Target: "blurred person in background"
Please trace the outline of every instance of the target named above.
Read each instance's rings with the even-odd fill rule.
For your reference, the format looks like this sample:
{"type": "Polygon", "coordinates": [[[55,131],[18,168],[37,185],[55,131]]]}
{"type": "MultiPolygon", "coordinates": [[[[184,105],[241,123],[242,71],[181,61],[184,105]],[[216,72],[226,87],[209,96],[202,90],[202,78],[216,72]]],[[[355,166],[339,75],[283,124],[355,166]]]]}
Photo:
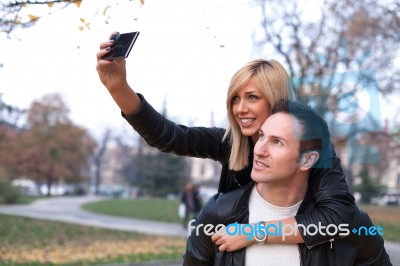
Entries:
{"type": "Polygon", "coordinates": [[[202,202],[199,193],[198,186],[192,183],[193,182],[188,182],[185,186],[181,196],[181,203],[184,204],[185,208],[185,212],[183,220],[183,228],[187,228],[188,221],[192,218],[196,219],[198,215],[198,214],[202,208],[202,202]]]}

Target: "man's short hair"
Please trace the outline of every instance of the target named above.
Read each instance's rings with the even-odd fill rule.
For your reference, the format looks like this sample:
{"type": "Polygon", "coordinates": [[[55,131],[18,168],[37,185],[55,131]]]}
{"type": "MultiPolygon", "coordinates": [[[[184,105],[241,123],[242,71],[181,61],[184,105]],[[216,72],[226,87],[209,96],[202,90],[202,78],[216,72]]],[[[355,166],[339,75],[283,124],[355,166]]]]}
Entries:
{"type": "Polygon", "coordinates": [[[323,161],[328,158],[332,158],[333,148],[330,139],[330,134],[328,126],[326,122],[315,110],[308,106],[297,101],[285,100],[279,100],[272,109],[272,114],[281,113],[286,113],[296,118],[302,126],[302,130],[300,138],[300,147],[299,149],[300,155],[308,151],[316,151],[320,154],[320,158],[314,167],[330,167],[330,165],[322,165],[323,161]]]}

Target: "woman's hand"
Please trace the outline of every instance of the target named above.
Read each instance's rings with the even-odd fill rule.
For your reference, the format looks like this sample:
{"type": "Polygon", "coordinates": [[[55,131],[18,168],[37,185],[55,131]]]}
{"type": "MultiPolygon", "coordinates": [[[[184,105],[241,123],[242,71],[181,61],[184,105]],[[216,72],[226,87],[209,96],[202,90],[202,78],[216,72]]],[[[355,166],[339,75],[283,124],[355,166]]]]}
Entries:
{"type": "MultiPolygon", "coordinates": [[[[114,41],[110,39],[110,40],[100,43],[100,50],[96,53],[97,58],[97,62],[96,69],[98,73],[99,77],[101,81],[108,90],[112,93],[112,90],[125,87],[127,86],[126,75],[126,63],[125,59],[119,59],[110,61],[101,59],[106,54],[110,51],[112,45],[113,45],[114,41]]],[[[113,33],[112,35],[118,33],[113,33]]]]}
{"type": "MultiPolygon", "coordinates": [[[[245,231],[246,229],[246,233],[240,233],[242,234],[237,233],[230,235],[226,232],[226,228],[224,227],[219,231],[214,234],[211,238],[215,245],[219,246],[219,251],[222,252],[233,252],[248,246],[254,243],[255,241],[251,231],[250,228],[243,227],[245,231]]],[[[238,225],[241,227],[242,229],[242,225],[238,225]]]]}
{"type": "MultiPolygon", "coordinates": [[[[100,50],[96,53],[97,58],[97,62],[96,69],[98,73],[99,77],[101,81],[108,90],[114,100],[124,114],[128,116],[136,113],[140,110],[141,104],[141,100],[135,92],[129,85],[126,78],[126,63],[125,59],[118,59],[110,61],[101,59],[101,58],[109,52],[114,41],[110,39],[110,40],[100,43],[100,50]]],[[[118,33],[114,32],[111,36],[118,33]]]]}

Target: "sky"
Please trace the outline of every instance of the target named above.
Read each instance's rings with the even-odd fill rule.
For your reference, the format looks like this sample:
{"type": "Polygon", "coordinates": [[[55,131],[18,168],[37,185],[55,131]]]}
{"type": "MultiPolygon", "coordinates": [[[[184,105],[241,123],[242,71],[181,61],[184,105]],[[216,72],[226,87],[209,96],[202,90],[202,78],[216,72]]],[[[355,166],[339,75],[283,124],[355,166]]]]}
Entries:
{"type": "MultiPolygon", "coordinates": [[[[119,129],[127,123],[121,118],[119,110],[106,89],[99,80],[96,70],[96,54],[100,42],[107,40],[111,32],[116,31],[122,32],[140,31],[140,34],[127,60],[127,69],[128,81],[135,91],[142,93],[157,110],[161,110],[165,100],[169,117],[179,123],[206,126],[210,125],[211,112],[217,124],[224,126],[226,114],[225,103],[226,92],[230,79],[236,70],[252,58],[251,30],[254,14],[245,0],[230,0],[215,1],[210,0],[198,1],[177,0],[173,1],[150,0],[141,5],[139,1],[108,9],[107,14],[112,17],[109,24],[104,24],[103,9],[110,1],[85,0],[79,9],[73,6],[41,19],[35,26],[14,32],[11,39],[0,38],[0,60],[3,66],[0,70],[0,90],[6,103],[23,108],[28,108],[31,103],[49,93],[60,93],[71,111],[70,116],[74,122],[89,129],[96,136],[108,127],[119,129]],[[80,18],[90,23],[90,29],[78,30],[83,24],[80,18]]],[[[27,13],[40,14],[48,9],[38,8],[27,13]]]]}
{"type": "MultiPolygon", "coordinates": [[[[225,99],[229,81],[236,70],[253,58],[251,37],[257,24],[257,11],[251,8],[247,0],[177,0],[173,1],[147,0],[142,6],[139,1],[120,1],[120,5],[107,9],[106,15],[112,18],[109,24],[104,23],[105,19],[102,14],[106,6],[117,1],[95,0],[84,0],[80,8],[73,5],[52,15],[43,17],[34,27],[16,30],[9,40],[0,35],[0,77],[0,90],[6,103],[22,108],[28,108],[32,101],[37,100],[50,93],[60,93],[71,111],[70,117],[75,123],[88,129],[97,138],[105,129],[110,128],[118,131],[128,127],[126,121],[120,117],[120,111],[99,79],[96,70],[96,53],[99,48],[99,43],[106,40],[113,31],[125,32],[140,31],[140,34],[127,60],[127,69],[128,81],[135,91],[142,93],[155,109],[161,110],[165,100],[169,117],[177,123],[201,126],[210,126],[212,112],[216,126],[225,126],[226,120],[225,99]],[[89,23],[89,29],[79,30],[84,24],[80,18],[89,23]]],[[[37,7],[28,11],[27,14],[42,14],[49,12],[47,8],[37,7]]],[[[390,116],[390,108],[382,108],[381,117],[390,116]]],[[[381,107],[390,106],[381,100],[381,107]]],[[[312,5],[312,0],[303,0],[312,5]]],[[[304,8],[310,12],[314,8],[304,8]]]]}

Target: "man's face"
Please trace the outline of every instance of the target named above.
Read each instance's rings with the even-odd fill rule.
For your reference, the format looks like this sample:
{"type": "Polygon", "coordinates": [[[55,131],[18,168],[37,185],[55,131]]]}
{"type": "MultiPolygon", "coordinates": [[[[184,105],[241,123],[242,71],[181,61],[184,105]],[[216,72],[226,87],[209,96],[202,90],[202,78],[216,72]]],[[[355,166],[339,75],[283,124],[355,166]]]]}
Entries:
{"type": "Polygon", "coordinates": [[[295,177],[299,167],[298,161],[301,130],[301,126],[296,118],[288,114],[282,113],[276,113],[268,118],[262,126],[259,135],[259,140],[256,142],[254,150],[254,158],[253,167],[251,175],[252,179],[257,183],[279,183],[286,184],[295,177]]]}

